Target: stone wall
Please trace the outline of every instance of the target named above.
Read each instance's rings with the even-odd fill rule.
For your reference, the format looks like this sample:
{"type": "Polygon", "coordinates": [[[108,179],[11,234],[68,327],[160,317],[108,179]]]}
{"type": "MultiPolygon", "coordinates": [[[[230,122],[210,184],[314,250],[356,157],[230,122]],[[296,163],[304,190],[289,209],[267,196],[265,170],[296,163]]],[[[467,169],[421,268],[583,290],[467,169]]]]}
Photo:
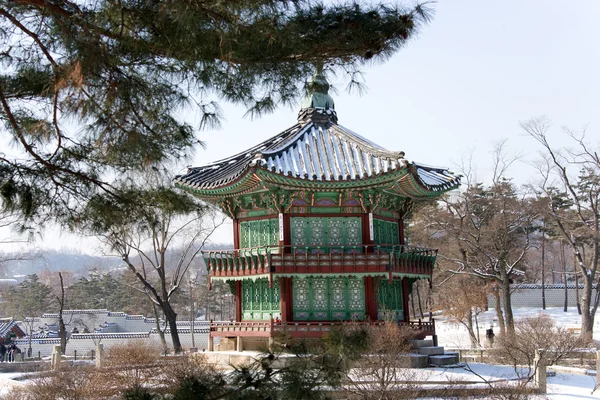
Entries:
{"type": "MultiPolygon", "coordinates": [[[[94,351],[98,343],[103,343],[105,350],[115,345],[139,341],[150,342],[155,344],[160,347],[160,339],[158,334],[154,332],[152,333],[119,333],[113,334],[109,333],[95,334],[72,334],[67,342],[66,355],[73,356],[76,350],[78,357],[89,356],[94,351]]],[[[54,345],[60,344],[60,339],[56,338],[49,339],[32,339],[32,356],[37,358],[38,354],[42,357],[50,356],[54,345]]],[[[208,328],[194,328],[194,342],[199,351],[207,350],[208,341],[208,328]]],[[[192,347],[192,337],[190,329],[183,329],[179,333],[180,340],[183,348],[187,350],[192,347]]],[[[25,354],[29,346],[27,338],[14,341],[25,354]]],[[[166,331],[165,336],[168,348],[173,349],[170,333],[166,331]]]]}
{"type": "MultiPolygon", "coordinates": [[[[538,284],[521,284],[519,285],[511,285],[512,291],[511,299],[513,308],[522,307],[542,308],[542,286],[538,284]]],[[[545,291],[546,307],[564,307],[564,302],[565,292],[564,285],[560,284],[545,285],[545,291]]],[[[576,292],[575,285],[567,285],[568,299],[568,307],[576,307],[576,292]]],[[[495,301],[493,296],[488,296],[488,306],[491,308],[495,306],[495,301]]],[[[579,295],[583,294],[583,285],[579,285],[579,295]]]]}

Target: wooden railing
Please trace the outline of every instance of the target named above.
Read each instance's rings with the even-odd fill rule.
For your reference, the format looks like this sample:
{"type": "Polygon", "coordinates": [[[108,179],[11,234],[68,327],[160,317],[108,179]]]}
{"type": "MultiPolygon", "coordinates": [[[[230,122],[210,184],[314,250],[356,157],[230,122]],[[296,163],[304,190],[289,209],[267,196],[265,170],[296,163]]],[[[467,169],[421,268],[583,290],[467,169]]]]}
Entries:
{"type": "MultiPolygon", "coordinates": [[[[239,336],[246,337],[270,337],[277,333],[284,333],[294,337],[320,337],[326,334],[336,327],[358,325],[383,326],[387,322],[378,321],[313,322],[302,321],[298,322],[278,322],[272,321],[255,321],[233,322],[210,321],[210,335],[214,337],[235,337],[239,336]]],[[[419,337],[435,334],[435,321],[420,321],[398,322],[402,326],[407,326],[413,329],[419,337]]]]}
{"type": "Polygon", "coordinates": [[[240,276],[279,273],[284,274],[325,273],[336,273],[395,272],[422,275],[431,275],[437,255],[437,250],[411,246],[391,245],[363,245],[355,246],[326,247],[326,253],[323,247],[316,246],[310,247],[288,246],[267,246],[245,249],[218,251],[202,251],[210,276],[240,276]]]}

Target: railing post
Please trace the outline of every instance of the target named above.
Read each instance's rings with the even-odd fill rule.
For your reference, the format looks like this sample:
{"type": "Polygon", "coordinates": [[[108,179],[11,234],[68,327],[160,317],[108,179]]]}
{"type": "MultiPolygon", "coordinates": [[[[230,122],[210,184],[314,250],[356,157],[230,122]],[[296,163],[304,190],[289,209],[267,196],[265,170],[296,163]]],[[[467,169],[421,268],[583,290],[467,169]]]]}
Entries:
{"type": "Polygon", "coordinates": [[[537,388],[539,393],[545,394],[547,393],[546,376],[547,371],[546,370],[545,360],[541,356],[539,349],[535,349],[534,365],[535,371],[534,380],[534,384],[537,388]]]}

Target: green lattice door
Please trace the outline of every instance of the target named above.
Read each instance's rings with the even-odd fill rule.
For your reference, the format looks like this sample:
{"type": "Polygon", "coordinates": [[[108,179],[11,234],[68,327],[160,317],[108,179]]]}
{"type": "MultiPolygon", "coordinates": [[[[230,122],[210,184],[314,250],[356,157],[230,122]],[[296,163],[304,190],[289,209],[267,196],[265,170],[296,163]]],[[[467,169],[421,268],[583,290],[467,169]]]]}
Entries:
{"type": "Polygon", "coordinates": [[[320,252],[327,253],[331,250],[333,252],[342,252],[361,251],[362,237],[362,230],[361,219],[358,217],[297,217],[291,219],[291,243],[295,248],[295,252],[301,253],[307,250],[312,253],[320,252]]]}
{"type": "MultiPolygon", "coordinates": [[[[278,219],[261,219],[263,220],[245,221],[240,222],[240,248],[245,249],[254,249],[266,246],[275,246],[279,244],[279,228],[278,219]]],[[[264,252],[265,248],[258,250],[254,250],[254,255],[257,252],[264,252]]],[[[270,251],[275,250],[275,248],[271,248],[270,251]]],[[[248,254],[251,251],[247,250],[248,254]]]]}
{"type": "Polygon", "coordinates": [[[268,279],[259,279],[255,281],[249,280],[242,281],[242,316],[243,320],[268,320],[280,316],[280,291],[278,279],[273,281],[273,287],[269,289],[269,284],[268,279]]]}
{"type": "MultiPolygon", "coordinates": [[[[398,223],[393,221],[379,220],[381,219],[374,219],[373,223],[374,235],[374,244],[380,244],[395,245],[399,244],[399,232],[398,223]]],[[[387,248],[381,248],[384,249],[391,250],[391,247],[387,248]]]]}
{"type": "Polygon", "coordinates": [[[306,278],[294,277],[293,282],[293,311],[295,320],[361,320],[365,318],[365,300],[363,279],[358,277],[313,277],[306,278]]]}
{"type": "Polygon", "coordinates": [[[396,320],[402,320],[404,317],[402,291],[402,284],[401,280],[396,279],[390,284],[387,279],[380,279],[379,282],[377,295],[378,305],[378,318],[381,320],[387,320],[391,319],[396,320]]]}

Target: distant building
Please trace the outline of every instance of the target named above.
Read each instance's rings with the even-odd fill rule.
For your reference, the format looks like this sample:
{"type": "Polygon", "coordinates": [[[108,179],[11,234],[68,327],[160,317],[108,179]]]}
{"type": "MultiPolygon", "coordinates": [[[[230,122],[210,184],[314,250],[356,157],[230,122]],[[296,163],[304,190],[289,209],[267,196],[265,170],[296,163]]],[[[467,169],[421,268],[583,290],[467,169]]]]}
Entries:
{"type": "Polygon", "coordinates": [[[4,343],[4,342],[12,340],[20,339],[26,336],[25,332],[19,326],[17,321],[11,318],[0,318],[0,343],[4,343]]]}

